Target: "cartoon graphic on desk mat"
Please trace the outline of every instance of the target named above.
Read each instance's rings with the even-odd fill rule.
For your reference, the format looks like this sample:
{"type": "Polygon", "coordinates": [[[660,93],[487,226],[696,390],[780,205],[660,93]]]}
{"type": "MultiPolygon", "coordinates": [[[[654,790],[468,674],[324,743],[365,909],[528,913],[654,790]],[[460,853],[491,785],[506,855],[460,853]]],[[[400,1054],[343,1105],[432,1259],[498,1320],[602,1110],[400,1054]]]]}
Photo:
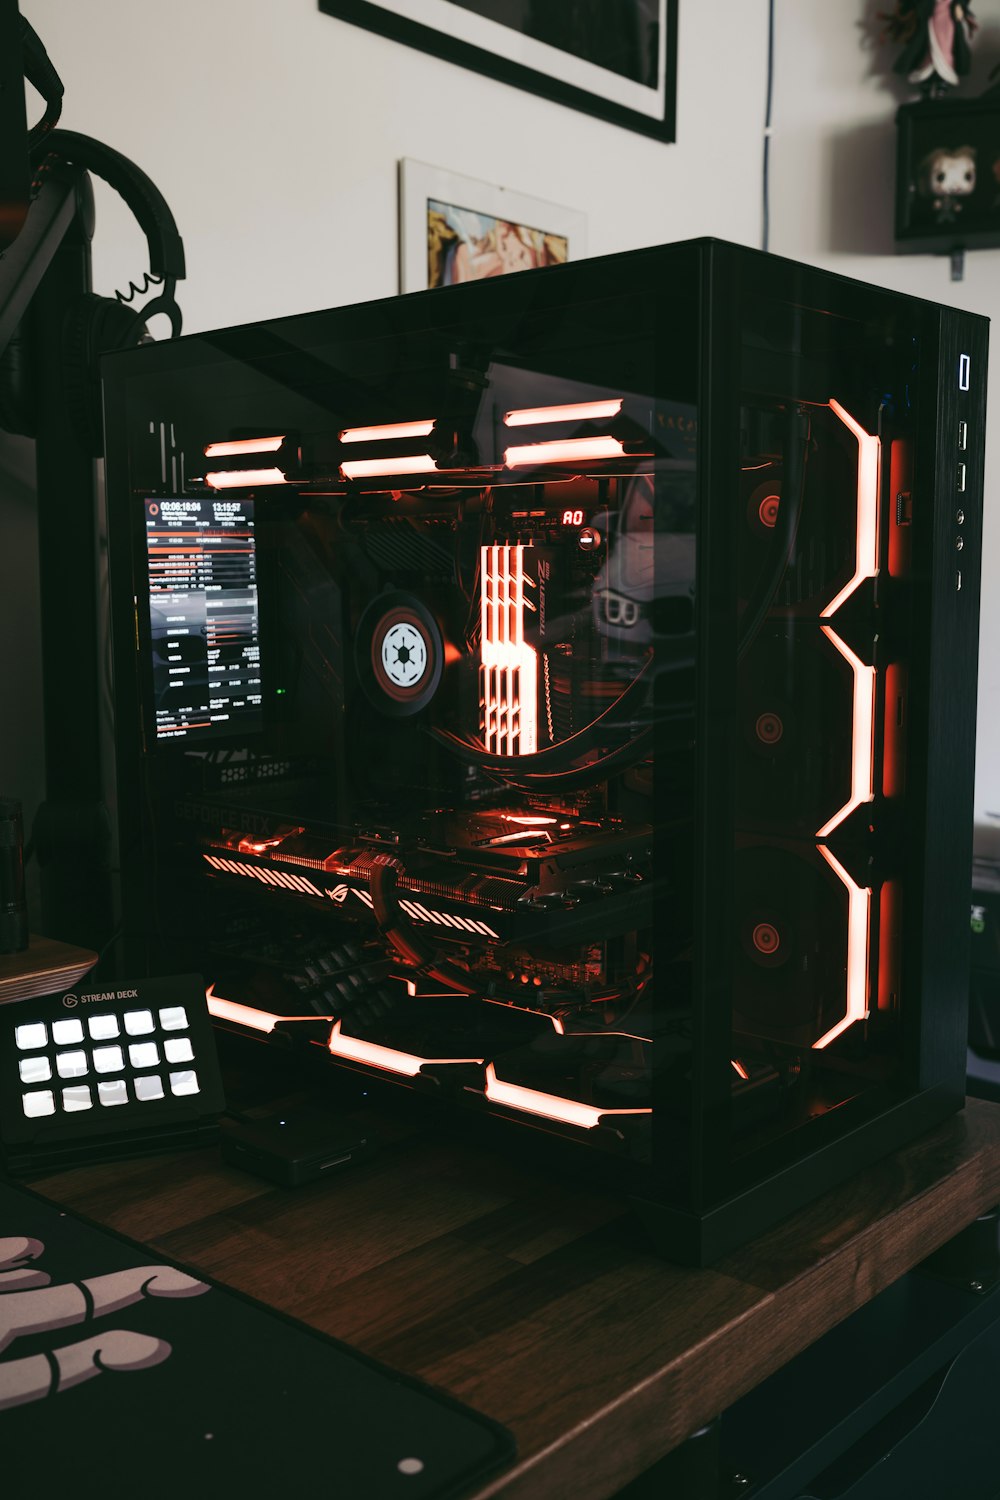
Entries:
{"type": "MultiPolygon", "coordinates": [[[[216,1281],[171,1263],[164,1246],[143,1246],[0,1178],[0,1445],[3,1449],[3,1493],[98,1494],[108,1489],[108,1423],[113,1423],[115,1462],[120,1473],[141,1475],[143,1500],[175,1500],[182,1487],[195,1494],[299,1494],[302,1476],[329,1473],[329,1493],[373,1500],[453,1500],[515,1457],[512,1435],[496,1422],[451,1397],[216,1281]],[[150,1464],[150,1452],[163,1452],[165,1462],[150,1464]]],[[[216,1222],[253,1241],[276,1205],[269,1195],[219,1207],[216,1222]]],[[[333,1286],[346,1241],[332,1223],[315,1252],[333,1286]]],[[[123,1166],[119,1202],[146,1188],[123,1166]]],[[[186,1174],[187,1161],[164,1158],[158,1170],[186,1174]]],[[[273,1287],[277,1301],[288,1294],[279,1262],[273,1287]]],[[[171,1224],[158,1215],[158,1235],[173,1238],[171,1224]]],[[[244,1273],[234,1261],[227,1268],[236,1279],[244,1273]]]]}
{"type": "MultiPolygon", "coordinates": [[[[208,1285],[168,1265],[138,1266],[53,1287],[49,1274],[33,1265],[45,1251],[42,1241],[23,1236],[0,1239],[0,1356],[19,1337],[52,1332],[114,1314],[146,1297],[189,1298],[210,1291],[208,1285]]],[[[20,1358],[0,1358],[0,1410],[60,1394],[105,1371],[139,1371],[159,1364],[170,1356],[173,1346],[161,1338],[113,1327],[92,1336],[20,1358]]]]}

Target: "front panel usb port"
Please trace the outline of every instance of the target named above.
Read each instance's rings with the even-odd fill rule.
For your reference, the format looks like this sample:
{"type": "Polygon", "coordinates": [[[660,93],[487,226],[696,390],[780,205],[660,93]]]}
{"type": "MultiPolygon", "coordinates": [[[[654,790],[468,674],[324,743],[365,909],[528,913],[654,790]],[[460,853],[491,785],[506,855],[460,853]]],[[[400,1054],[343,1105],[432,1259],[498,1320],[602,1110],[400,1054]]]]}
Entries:
{"type": "Polygon", "coordinates": [[[960,451],[965,451],[967,448],[968,426],[967,422],[963,420],[958,422],[958,447],[960,451]]]}
{"type": "Polygon", "coordinates": [[[957,488],[960,493],[964,492],[966,488],[966,466],[963,462],[958,465],[957,478],[957,488]]]}

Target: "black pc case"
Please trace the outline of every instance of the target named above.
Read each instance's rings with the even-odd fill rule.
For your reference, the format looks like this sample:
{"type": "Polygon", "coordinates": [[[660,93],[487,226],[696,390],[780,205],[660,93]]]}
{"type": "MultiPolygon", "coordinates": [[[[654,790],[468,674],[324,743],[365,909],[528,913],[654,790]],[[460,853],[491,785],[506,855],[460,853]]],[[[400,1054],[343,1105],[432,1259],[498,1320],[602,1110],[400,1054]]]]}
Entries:
{"type": "Polygon", "coordinates": [[[109,357],[105,388],[124,924],[129,972],[201,969],[219,1025],[329,1053],[331,1062],[435,1095],[506,1122],[511,1143],[562,1137],[586,1172],[630,1194],[673,1258],[710,1260],[959,1107],[963,1099],[987,324],[982,318],[706,239],[186,338],[109,357]]]}

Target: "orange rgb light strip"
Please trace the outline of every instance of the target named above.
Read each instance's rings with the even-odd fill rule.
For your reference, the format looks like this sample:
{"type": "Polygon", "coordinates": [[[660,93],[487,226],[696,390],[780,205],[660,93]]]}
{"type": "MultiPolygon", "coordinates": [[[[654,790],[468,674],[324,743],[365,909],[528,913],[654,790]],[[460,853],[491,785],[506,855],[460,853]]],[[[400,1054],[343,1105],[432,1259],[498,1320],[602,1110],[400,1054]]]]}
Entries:
{"type": "Polygon", "coordinates": [[[505,450],[504,463],[507,468],[545,464],[620,458],[625,456],[622,443],[611,437],[597,437],[561,440],[511,447],[505,450]]]}
{"type": "Polygon", "coordinates": [[[481,647],[480,692],[481,724],[485,748],[493,754],[510,755],[533,754],[537,749],[537,655],[524,639],[524,612],[535,607],[527,597],[527,589],[535,587],[533,580],[525,574],[523,544],[486,546],[481,549],[481,647]]]}
{"type": "Polygon", "coordinates": [[[377,441],[398,438],[402,439],[430,435],[434,425],[434,419],[359,427],[342,430],[339,434],[340,441],[344,443],[377,441]]]}
{"type": "Polygon", "coordinates": [[[857,439],[859,447],[857,477],[857,535],[855,568],[853,576],[821,612],[821,618],[828,618],[834,614],[865,578],[874,577],[878,570],[878,493],[881,447],[880,438],[867,433],[837,401],[831,398],[829,405],[834,414],[844,423],[857,439]]]}
{"type": "MultiPolygon", "coordinates": [[[[857,501],[857,533],[855,567],[852,577],[821,612],[821,619],[829,619],[845,602],[865,578],[876,576],[878,569],[878,494],[881,448],[879,437],[868,434],[840,403],[831,398],[828,406],[858,440],[857,501]]],[[[873,798],[873,744],[875,684],[875,669],[865,665],[830,626],[822,625],[823,632],[851,667],[854,677],[852,751],[852,787],[850,800],[816,833],[819,838],[825,838],[861,804],[873,798]]]]}
{"type": "Polygon", "coordinates": [[[480,1058],[459,1058],[427,1059],[341,1034],[341,1021],[337,1019],[332,1028],[328,1046],[331,1054],[405,1076],[414,1077],[425,1064],[472,1064],[481,1066],[484,1060],[480,1058]]]}
{"type": "Polygon", "coordinates": [[[205,457],[219,457],[278,451],[284,439],[284,435],[278,436],[216,442],[206,446],[204,450],[205,457]]]}
{"type": "Polygon", "coordinates": [[[820,1050],[826,1047],[856,1021],[864,1019],[868,1016],[867,994],[868,990],[867,976],[870,933],[871,890],[858,886],[826,846],[818,846],[820,853],[847,889],[849,899],[847,969],[847,1009],[845,1017],[813,1044],[813,1050],[820,1050]]]}
{"type": "Polygon", "coordinates": [[[214,992],[214,985],[210,985],[206,991],[207,1008],[212,1016],[221,1020],[227,1020],[264,1033],[271,1033],[279,1022],[294,1021],[313,1021],[333,1019],[317,1015],[289,1017],[267,1012],[216,996],[214,992]]]}
{"type": "Polygon", "coordinates": [[[577,420],[590,420],[614,417],[622,410],[623,397],[590,402],[584,402],[508,411],[503,419],[505,425],[511,427],[529,426],[577,420]]]}
{"type": "Polygon", "coordinates": [[[496,1076],[494,1066],[491,1062],[486,1068],[486,1097],[492,1102],[505,1105],[529,1113],[590,1129],[599,1125],[604,1118],[628,1115],[649,1115],[653,1111],[648,1108],[625,1110],[599,1108],[499,1080],[496,1076]]]}
{"type": "Polygon", "coordinates": [[[429,454],[406,456],[344,461],[341,465],[341,472],[345,479],[396,475],[432,473],[437,472],[437,464],[429,454]]]}
{"type": "Polygon", "coordinates": [[[277,467],[263,469],[208,472],[205,477],[206,483],[216,489],[283,484],[287,482],[284,473],[277,467]]]}
{"type": "Polygon", "coordinates": [[[875,695],[875,668],[866,666],[829,625],[820,628],[851,667],[854,675],[852,748],[852,782],[851,797],[816,834],[817,838],[825,838],[849,816],[857,807],[873,798],[873,742],[875,695]]]}

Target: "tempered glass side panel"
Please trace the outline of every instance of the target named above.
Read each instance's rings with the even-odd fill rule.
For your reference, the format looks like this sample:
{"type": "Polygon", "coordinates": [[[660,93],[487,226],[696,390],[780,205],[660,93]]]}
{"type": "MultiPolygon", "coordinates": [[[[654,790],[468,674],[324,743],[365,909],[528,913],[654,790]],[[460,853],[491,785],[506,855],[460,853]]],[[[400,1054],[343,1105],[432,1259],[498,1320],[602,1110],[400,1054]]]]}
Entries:
{"type": "Polygon", "coordinates": [[[780,1166],[912,1092],[922,996],[908,960],[924,920],[922,847],[911,831],[922,822],[927,723],[912,707],[926,702],[927,651],[919,649],[930,606],[930,574],[915,565],[914,538],[930,530],[933,474],[918,469],[921,423],[934,422],[934,312],[919,304],[827,278],[782,275],[755,256],[745,259],[732,282],[732,409],[713,411],[713,442],[727,458],[710,504],[725,511],[730,536],[716,563],[727,593],[711,630],[727,661],[732,730],[725,775],[716,789],[731,826],[719,871],[728,884],[721,967],[732,999],[725,1056],[717,1045],[712,1067],[736,1076],[715,1121],[727,1120],[728,1137],[710,1190],[720,1194],[780,1166]]]}
{"type": "Polygon", "coordinates": [[[698,368],[698,251],[683,249],[589,264],[209,335],[109,362],[109,434],[120,701],[135,709],[119,726],[124,796],[141,837],[132,844],[129,926],[146,929],[148,963],[179,946],[214,985],[214,1003],[262,1030],[291,1017],[337,1059],[601,1151],[627,1177],[650,1163],[654,1111],[662,1142],[656,1166],[668,1196],[686,1202],[692,1081],[691,910],[698,368]]]}

